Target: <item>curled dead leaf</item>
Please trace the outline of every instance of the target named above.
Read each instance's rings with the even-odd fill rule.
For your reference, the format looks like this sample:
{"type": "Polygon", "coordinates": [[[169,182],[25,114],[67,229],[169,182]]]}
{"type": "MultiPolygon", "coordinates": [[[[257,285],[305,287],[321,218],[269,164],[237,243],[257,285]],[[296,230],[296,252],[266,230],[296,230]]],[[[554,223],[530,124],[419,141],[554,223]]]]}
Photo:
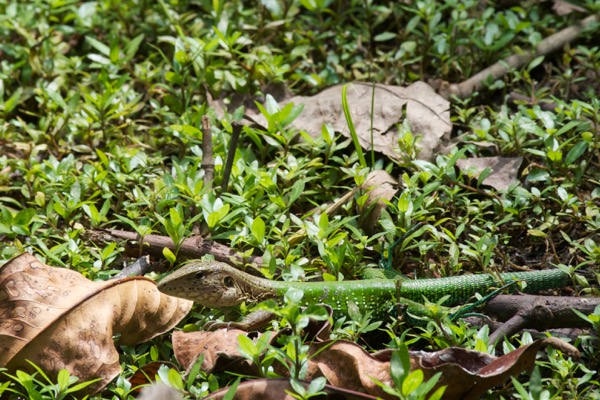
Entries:
{"type": "MultiPolygon", "coordinates": [[[[389,373],[390,369],[389,359],[385,360],[380,359],[375,355],[369,353],[355,343],[341,340],[311,344],[309,352],[315,355],[310,361],[317,365],[318,376],[325,376],[331,385],[351,390],[363,392],[385,398],[390,398],[372,379],[376,379],[388,385],[393,384],[389,373]]],[[[311,376],[306,379],[312,379],[316,376],[311,376]]]]}
{"type": "Polygon", "coordinates": [[[32,370],[26,359],[40,366],[52,379],[63,368],[83,381],[101,378],[101,380],[85,389],[91,393],[99,391],[120,372],[119,357],[113,342],[113,336],[120,335],[119,342],[123,344],[137,344],[170,330],[190,311],[193,302],[161,294],[152,280],[140,276],[104,282],[92,282],[73,270],[47,266],[28,253],[24,253],[9,261],[0,268],[0,366],[6,367],[9,372],[17,370],[32,370]]]}
{"type": "MultiPolygon", "coordinates": [[[[296,398],[291,395],[294,391],[289,379],[277,378],[279,379],[256,379],[240,383],[236,389],[235,400],[253,400],[259,398],[262,400],[293,400],[296,398]]],[[[326,393],[326,396],[317,398],[348,400],[375,400],[376,397],[339,388],[327,384],[322,391],[326,393]]],[[[229,387],[218,390],[204,399],[217,400],[224,399],[230,389],[229,387]]],[[[309,389],[309,382],[299,381],[298,384],[302,385],[305,389],[309,389]]]]}
{"type": "MultiPolygon", "coordinates": [[[[412,370],[421,369],[425,379],[429,379],[439,372],[442,374],[438,386],[447,386],[443,399],[477,399],[489,389],[504,383],[509,379],[533,368],[537,352],[549,345],[574,358],[580,357],[577,349],[562,340],[551,338],[536,341],[500,357],[484,353],[458,348],[450,348],[435,352],[410,352],[412,370]]],[[[375,383],[374,379],[392,386],[390,371],[391,350],[369,353],[355,343],[341,340],[335,341],[328,341],[310,343],[308,365],[306,379],[310,381],[323,375],[332,386],[355,392],[365,393],[386,399],[391,397],[375,383]]],[[[204,358],[202,368],[207,374],[216,370],[244,374],[256,374],[258,367],[250,364],[239,351],[238,335],[249,335],[243,330],[223,330],[213,332],[175,332],[173,336],[174,347],[177,359],[188,371],[201,353],[204,358]]],[[[284,366],[273,364],[278,374],[285,375],[287,371],[284,366]]],[[[270,338],[270,345],[277,346],[277,333],[270,338]]],[[[248,385],[248,392],[256,394],[259,388],[248,385]]]]}
{"type": "Polygon", "coordinates": [[[176,359],[188,373],[200,355],[204,356],[203,357],[201,369],[205,372],[210,373],[223,370],[234,371],[244,374],[251,375],[257,375],[256,367],[251,365],[249,361],[243,357],[239,350],[238,337],[240,335],[248,336],[248,332],[236,329],[220,329],[215,331],[208,331],[186,332],[179,331],[173,332],[173,348],[176,359]]]}
{"type": "MultiPolygon", "coordinates": [[[[537,352],[548,346],[553,347],[576,359],[580,357],[578,350],[564,341],[554,338],[538,340],[502,356],[497,357],[484,353],[458,348],[450,348],[435,352],[410,352],[411,362],[411,370],[419,369],[423,371],[425,379],[429,379],[438,372],[443,373],[436,387],[447,386],[443,399],[478,399],[488,390],[507,381],[512,376],[517,376],[522,372],[529,371],[533,368],[537,352]]],[[[387,384],[391,383],[389,359],[391,355],[391,350],[370,354],[354,343],[339,341],[332,343],[325,342],[311,345],[310,353],[317,355],[311,359],[318,365],[319,373],[326,377],[331,384],[353,390],[361,391],[384,398],[391,398],[372,382],[371,377],[387,384]]]]}

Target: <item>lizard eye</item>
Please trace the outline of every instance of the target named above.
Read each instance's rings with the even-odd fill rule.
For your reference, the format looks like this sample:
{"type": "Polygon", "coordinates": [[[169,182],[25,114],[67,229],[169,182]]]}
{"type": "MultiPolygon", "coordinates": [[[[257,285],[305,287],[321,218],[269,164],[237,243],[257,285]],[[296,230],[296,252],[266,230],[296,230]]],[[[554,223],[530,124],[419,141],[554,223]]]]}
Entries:
{"type": "Polygon", "coordinates": [[[230,277],[225,277],[223,281],[224,285],[229,288],[233,287],[234,286],[234,282],[232,278],[230,277]]]}

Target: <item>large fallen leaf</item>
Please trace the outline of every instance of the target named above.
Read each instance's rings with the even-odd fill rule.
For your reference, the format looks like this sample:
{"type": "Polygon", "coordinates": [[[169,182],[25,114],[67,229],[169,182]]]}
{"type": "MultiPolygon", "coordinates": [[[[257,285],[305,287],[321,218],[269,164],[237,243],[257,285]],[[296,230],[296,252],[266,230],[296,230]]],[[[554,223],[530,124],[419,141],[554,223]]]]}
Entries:
{"type": "Polygon", "coordinates": [[[89,392],[98,392],[120,372],[119,356],[113,342],[113,336],[120,335],[119,343],[132,345],[143,342],[171,329],[189,312],[193,302],[165,295],[157,291],[154,281],[141,277],[135,277],[103,282],[90,281],[77,272],[64,268],[53,268],[42,263],[33,256],[26,253],[12,259],[0,268],[0,365],[13,372],[18,369],[31,371],[31,367],[25,360],[30,360],[42,368],[50,377],[54,377],[62,369],[66,369],[81,380],[102,379],[88,388],[89,392]]]}
{"type": "MultiPolygon", "coordinates": [[[[477,399],[488,390],[507,381],[511,377],[532,369],[538,352],[549,345],[574,358],[579,358],[579,353],[576,348],[561,340],[553,338],[539,340],[499,357],[484,353],[458,348],[450,348],[435,352],[410,352],[412,370],[421,368],[427,380],[438,372],[442,374],[438,386],[447,386],[443,399],[477,399]]],[[[386,350],[375,353],[369,353],[355,343],[341,340],[329,341],[310,343],[309,353],[310,357],[306,379],[311,380],[320,376],[326,377],[329,383],[335,387],[366,393],[386,399],[391,397],[373,382],[373,378],[391,386],[390,367],[391,350],[386,350]]],[[[176,332],[173,336],[173,345],[177,359],[188,371],[201,353],[205,359],[202,368],[204,372],[227,371],[238,374],[249,374],[255,366],[250,365],[249,361],[240,354],[238,346],[238,336],[249,334],[239,330],[220,330],[213,332],[176,332]]],[[[286,373],[285,367],[273,363],[274,370],[281,375],[286,373]]],[[[277,334],[270,337],[270,345],[277,346],[277,334]]]]}
{"type": "Polygon", "coordinates": [[[490,186],[499,191],[507,190],[511,184],[517,181],[518,177],[518,171],[523,161],[523,157],[514,157],[510,158],[504,157],[484,157],[480,158],[470,158],[457,160],[456,164],[464,173],[468,173],[472,172],[476,178],[487,168],[491,169],[489,175],[483,179],[482,183],[490,186]]]}
{"type": "MultiPolygon", "coordinates": [[[[477,399],[488,390],[509,380],[511,376],[517,377],[520,373],[532,370],[536,358],[537,352],[548,346],[556,348],[575,358],[579,358],[579,351],[564,341],[554,338],[546,338],[532,343],[499,357],[484,353],[455,347],[434,352],[410,351],[411,370],[419,369],[423,371],[425,379],[429,379],[437,373],[441,372],[441,378],[436,387],[447,386],[443,399],[477,399]]],[[[387,350],[372,354],[368,353],[355,343],[340,341],[332,343],[325,342],[312,344],[309,352],[316,355],[311,361],[317,364],[320,372],[332,385],[389,398],[370,378],[373,377],[389,385],[392,381],[389,374],[391,351],[387,350]]]]}
{"type": "MultiPolygon", "coordinates": [[[[288,379],[278,378],[276,379],[256,379],[240,383],[235,390],[235,400],[252,400],[256,399],[267,400],[293,400],[297,398],[291,395],[295,392],[288,379]]],[[[342,389],[330,385],[326,385],[322,390],[325,394],[316,398],[320,399],[341,400],[376,400],[376,397],[365,394],[342,389]]],[[[226,387],[212,393],[204,399],[209,400],[218,400],[225,399],[229,391],[230,387],[226,387]]],[[[309,390],[309,382],[298,381],[297,384],[302,385],[305,390],[309,390]]]]}
{"type": "MultiPolygon", "coordinates": [[[[398,144],[399,137],[397,125],[406,119],[414,136],[420,135],[418,159],[431,160],[446,146],[452,127],[449,110],[449,102],[440,96],[425,82],[416,82],[406,88],[397,86],[376,84],[373,96],[373,85],[368,83],[354,82],[348,87],[347,98],[353,120],[361,146],[366,150],[371,150],[371,109],[372,99],[374,95],[373,132],[373,147],[375,151],[382,153],[395,160],[401,160],[403,155],[398,144]]],[[[349,130],[342,107],[342,85],[335,85],[313,96],[296,96],[282,103],[304,104],[304,108],[301,114],[293,121],[292,126],[307,132],[313,137],[319,137],[322,133],[322,126],[327,123],[336,131],[350,138],[349,130]]],[[[257,123],[265,127],[269,124],[262,114],[248,111],[247,116],[257,123]]]]}
{"type": "Polygon", "coordinates": [[[245,359],[239,351],[238,335],[249,335],[245,331],[234,329],[230,330],[226,329],[220,329],[213,332],[200,331],[194,332],[189,332],[175,331],[172,336],[174,355],[177,360],[188,372],[201,354],[203,356],[201,369],[208,373],[219,370],[232,368],[238,372],[243,370],[245,374],[254,375],[258,374],[256,369],[251,367],[249,361],[245,359]]]}

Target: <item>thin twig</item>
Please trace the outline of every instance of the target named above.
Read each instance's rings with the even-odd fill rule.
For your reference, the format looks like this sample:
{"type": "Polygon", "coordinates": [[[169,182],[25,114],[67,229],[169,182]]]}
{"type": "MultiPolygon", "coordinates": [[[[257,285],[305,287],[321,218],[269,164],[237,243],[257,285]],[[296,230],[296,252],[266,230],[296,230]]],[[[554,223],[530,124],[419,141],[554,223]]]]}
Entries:
{"type": "MultiPolygon", "coordinates": [[[[106,229],[96,229],[88,232],[90,240],[94,243],[106,243],[119,242],[125,249],[125,253],[131,256],[138,257],[140,245],[143,246],[144,253],[159,260],[164,258],[162,251],[166,247],[174,251],[174,245],[172,239],[167,236],[148,234],[141,239],[137,233],[129,231],[106,229]]],[[[229,247],[198,235],[184,239],[178,252],[178,260],[193,259],[201,258],[203,255],[210,254],[214,256],[215,260],[224,262],[241,267],[247,266],[246,272],[250,272],[256,269],[250,267],[259,267],[263,265],[262,257],[258,256],[246,256],[229,247]]]]}
{"type": "Polygon", "coordinates": [[[233,129],[229,146],[228,151],[226,163],[223,172],[223,176],[221,186],[221,193],[227,192],[228,188],[228,184],[229,178],[231,174],[232,166],[234,160],[240,134],[242,129],[241,125],[237,123],[233,123],[232,126],[233,129]]]}
{"type": "Polygon", "coordinates": [[[214,177],[214,161],[213,156],[212,137],[212,133],[210,123],[208,116],[204,115],[202,118],[202,126],[203,132],[202,149],[203,153],[201,166],[204,171],[204,183],[206,188],[211,189],[214,177]]]}
{"type": "Polygon", "coordinates": [[[142,276],[151,271],[152,267],[150,263],[150,258],[148,255],[144,255],[136,260],[135,262],[127,266],[117,274],[110,279],[121,279],[126,278],[130,276],[142,276]]]}
{"type": "Polygon", "coordinates": [[[535,51],[529,53],[515,54],[500,61],[478,73],[462,83],[449,85],[440,89],[440,95],[446,98],[453,96],[463,99],[471,96],[474,92],[483,89],[485,81],[499,79],[511,70],[519,68],[539,56],[548,54],[557,50],[576,39],[579,34],[584,30],[591,27],[596,23],[600,21],[600,14],[596,14],[588,17],[576,24],[560,31],[550,36],[543,40],[536,46],[535,51]]]}

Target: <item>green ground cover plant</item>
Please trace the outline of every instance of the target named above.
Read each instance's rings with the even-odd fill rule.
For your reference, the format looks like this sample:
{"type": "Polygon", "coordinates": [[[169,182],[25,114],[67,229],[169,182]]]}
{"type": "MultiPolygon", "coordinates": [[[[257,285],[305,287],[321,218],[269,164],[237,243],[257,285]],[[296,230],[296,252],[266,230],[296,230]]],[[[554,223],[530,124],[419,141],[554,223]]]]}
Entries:
{"type": "MultiPolygon", "coordinates": [[[[393,269],[424,278],[527,268],[563,268],[576,276],[572,295],[598,296],[600,249],[600,47],[595,35],[583,33],[577,41],[509,73],[468,98],[451,100],[452,137],[460,139],[458,147],[429,161],[417,160],[418,131],[403,135],[401,146],[408,156],[397,162],[367,151],[327,126],[317,139],[291,126],[302,108],[280,104],[281,94],[312,95],[332,85],[357,80],[406,86],[418,80],[460,82],[510,54],[531,49],[546,36],[600,11],[598,0],[579,1],[580,11],[558,16],[548,2],[508,6],[499,1],[422,0],[399,2],[304,0],[244,2],[211,0],[97,0],[0,0],[0,264],[23,252],[31,252],[50,265],[75,269],[91,280],[107,280],[131,260],[119,243],[96,245],[87,234],[95,228],[131,230],[141,236],[160,234],[172,237],[176,248],[164,252],[166,264],[175,265],[182,240],[201,231],[242,254],[263,256],[265,276],[289,279],[358,279],[366,266],[377,266],[393,243],[419,221],[425,225],[392,252],[393,269]],[[365,199],[361,190],[332,217],[322,207],[362,184],[372,170],[384,170],[399,180],[401,190],[380,214],[374,233],[367,233],[358,221],[365,199]],[[459,159],[488,156],[524,157],[518,180],[502,193],[484,186],[482,180],[456,167],[459,159]],[[211,124],[215,170],[212,187],[206,184],[202,164],[202,117],[207,115],[211,124]],[[248,108],[256,108],[269,120],[266,128],[239,125],[248,108]],[[228,187],[222,187],[225,162],[234,153],[228,187]],[[289,241],[300,229],[307,233],[298,241],[289,241]],[[240,135],[237,146],[230,146],[237,129],[240,135]]],[[[535,372],[489,394],[491,398],[600,398],[600,385],[595,374],[600,368],[597,337],[581,336],[574,344],[584,356],[578,365],[555,350],[538,361],[535,372]]],[[[392,360],[399,385],[410,381],[426,399],[428,382],[408,380],[404,343],[433,351],[450,345],[491,352],[486,331],[443,319],[401,334],[358,312],[332,326],[336,337],[358,341],[362,334],[380,329],[388,335],[383,346],[398,349],[392,360]]],[[[122,375],[94,399],[133,399],[126,378],[148,361],[173,360],[173,350],[164,336],[139,346],[121,348],[122,375]]],[[[66,373],[52,384],[40,370],[35,377],[22,373],[0,377],[1,389],[40,399],[66,398],[77,383],[66,373]]],[[[292,333],[286,346],[263,360],[266,377],[273,357],[292,361],[294,379],[303,378],[302,311],[287,303],[292,333]]],[[[234,383],[236,376],[201,374],[180,384],[193,399],[234,383]]],[[[217,315],[196,310],[181,325],[210,321],[217,315]]],[[[298,399],[318,394],[324,382],[319,381],[307,392],[296,385],[298,399]]],[[[598,333],[598,315],[582,315],[598,333]]],[[[409,398],[405,389],[386,389],[399,398],[409,398]]],[[[249,359],[258,352],[245,343],[249,359]]],[[[531,340],[525,333],[516,340],[526,343],[531,340]]],[[[164,381],[177,381],[164,371],[164,381]]]]}

